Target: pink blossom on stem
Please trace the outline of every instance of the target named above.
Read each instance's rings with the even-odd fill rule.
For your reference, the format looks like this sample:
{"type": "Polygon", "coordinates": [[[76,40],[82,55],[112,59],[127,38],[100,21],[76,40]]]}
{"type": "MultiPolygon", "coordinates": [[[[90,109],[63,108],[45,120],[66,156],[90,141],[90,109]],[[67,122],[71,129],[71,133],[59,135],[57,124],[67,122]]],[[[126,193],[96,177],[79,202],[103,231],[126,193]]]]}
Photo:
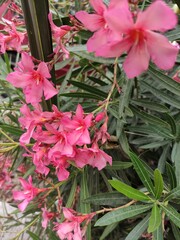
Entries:
{"type": "Polygon", "coordinates": [[[88,41],[87,44],[87,48],[89,52],[93,52],[95,51],[104,44],[106,44],[113,41],[117,39],[122,39],[121,34],[112,31],[107,22],[105,18],[105,14],[110,10],[114,8],[118,8],[127,5],[127,2],[123,0],[119,1],[115,0],[111,0],[109,6],[107,7],[103,2],[103,0],[90,0],[90,4],[91,4],[95,11],[96,12],[92,14],[88,14],[88,13],[84,11],[80,11],[75,14],[76,18],[83,23],[84,26],[89,30],[95,33],[93,35],[88,41]]]}
{"type": "Polygon", "coordinates": [[[124,70],[128,77],[132,78],[137,76],[148,69],[150,59],[160,68],[166,70],[171,69],[175,62],[178,53],[178,49],[169,43],[168,39],[164,36],[156,32],[164,32],[171,29],[175,27],[177,23],[177,18],[173,11],[161,0],[157,0],[150,5],[144,12],[139,11],[136,21],[134,22],[130,11],[126,6],[120,9],[114,8],[107,12],[105,18],[107,22],[110,27],[114,32],[123,34],[123,40],[112,41],[96,50],[96,56],[111,57],[119,57],[122,53],[127,52],[128,54],[123,65],[124,70]]]}
{"type": "Polygon", "coordinates": [[[18,63],[18,67],[15,70],[15,71],[9,74],[8,75],[6,79],[14,86],[20,88],[22,88],[26,98],[26,103],[36,104],[42,101],[42,98],[44,94],[45,100],[47,100],[51,98],[59,92],[54,88],[52,84],[47,78],[51,78],[47,65],[45,62],[41,62],[38,66],[35,66],[31,58],[27,53],[23,52],[22,55],[22,60],[18,63]]]}
{"type": "Polygon", "coordinates": [[[46,229],[49,221],[54,217],[55,213],[51,212],[48,211],[46,207],[46,206],[40,210],[42,210],[42,216],[43,220],[42,223],[42,227],[46,229]]]}
{"type": "Polygon", "coordinates": [[[65,219],[66,220],[62,223],[56,223],[55,226],[54,230],[56,230],[59,237],[62,240],[68,239],[69,240],[82,240],[85,233],[85,231],[81,230],[80,224],[85,221],[86,221],[87,225],[94,215],[94,213],[86,214],[83,215],[78,213],[72,209],[63,207],[63,212],[65,219]]]}
{"type": "Polygon", "coordinates": [[[22,178],[19,178],[21,184],[24,189],[23,191],[13,191],[13,196],[14,200],[23,200],[18,206],[18,208],[21,210],[19,211],[24,211],[29,203],[40,193],[46,190],[47,189],[41,189],[34,187],[32,181],[32,177],[30,176],[29,175],[28,182],[22,178]]]}
{"type": "Polygon", "coordinates": [[[19,52],[21,50],[21,46],[25,36],[25,34],[17,31],[16,28],[15,24],[9,20],[2,18],[3,21],[7,26],[3,29],[8,33],[4,34],[0,33],[0,52],[5,53],[7,49],[8,50],[11,49],[15,50],[19,52]]]}
{"type": "Polygon", "coordinates": [[[64,25],[59,27],[55,25],[52,19],[52,15],[50,12],[48,16],[52,32],[52,34],[55,40],[57,45],[55,49],[54,50],[55,53],[58,53],[61,49],[62,51],[65,55],[66,58],[69,58],[69,53],[68,51],[63,44],[63,37],[71,31],[72,27],[68,26],[69,25],[64,25]]]}

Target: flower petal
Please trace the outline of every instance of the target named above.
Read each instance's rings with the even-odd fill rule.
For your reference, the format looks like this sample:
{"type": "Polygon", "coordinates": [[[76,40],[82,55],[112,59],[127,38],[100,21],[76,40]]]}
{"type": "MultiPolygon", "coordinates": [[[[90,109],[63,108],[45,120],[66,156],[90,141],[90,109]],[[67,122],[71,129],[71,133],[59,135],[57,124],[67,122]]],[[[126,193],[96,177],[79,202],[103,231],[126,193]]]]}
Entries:
{"type": "Polygon", "coordinates": [[[44,92],[45,100],[47,100],[51,98],[57,94],[58,93],[57,89],[55,89],[50,81],[45,78],[44,80],[43,87],[44,92]]]}
{"type": "Polygon", "coordinates": [[[160,0],[153,2],[144,12],[140,12],[138,15],[137,19],[136,24],[137,27],[141,27],[145,29],[160,31],[164,32],[175,27],[177,23],[177,18],[175,14],[171,8],[166,5],[163,1],[160,0]]]}
{"type": "Polygon", "coordinates": [[[99,15],[103,15],[103,13],[106,9],[106,7],[102,0],[90,0],[90,3],[91,5],[94,9],[99,15]]]}
{"type": "Polygon", "coordinates": [[[51,76],[49,72],[49,70],[46,63],[45,62],[41,62],[38,66],[37,72],[43,77],[50,78],[51,78],[51,76]]]}
{"type": "Polygon", "coordinates": [[[76,13],[75,16],[78,20],[82,22],[85,27],[89,30],[93,32],[96,31],[105,25],[105,22],[103,17],[99,15],[95,14],[88,14],[88,13],[84,11],[80,11],[76,13]]]}
{"type": "Polygon", "coordinates": [[[171,69],[175,63],[178,53],[179,49],[171,44],[166,37],[157,33],[149,31],[146,35],[147,35],[147,47],[151,57],[152,61],[160,68],[166,70],[171,69]]]}
{"type": "Polygon", "coordinates": [[[126,74],[128,78],[132,78],[137,76],[141,74],[143,72],[148,69],[149,62],[150,58],[150,56],[148,52],[146,44],[144,42],[144,44],[133,46],[128,55],[126,58],[125,62],[123,63],[123,67],[126,74]]]}

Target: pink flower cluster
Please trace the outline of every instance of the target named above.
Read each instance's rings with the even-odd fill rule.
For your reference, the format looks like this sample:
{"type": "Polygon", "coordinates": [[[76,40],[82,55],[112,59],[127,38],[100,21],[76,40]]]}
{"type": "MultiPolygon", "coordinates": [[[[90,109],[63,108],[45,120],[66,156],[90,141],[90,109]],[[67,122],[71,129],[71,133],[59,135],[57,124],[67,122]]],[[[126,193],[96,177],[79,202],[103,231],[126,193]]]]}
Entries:
{"type": "Polygon", "coordinates": [[[105,122],[99,130],[97,130],[96,125],[102,119],[102,115],[95,118],[92,113],[88,114],[84,114],[82,107],[78,105],[75,113],[69,112],[60,112],[54,105],[51,112],[43,112],[40,106],[38,105],[35,110],[31,111],[26,104],[21,108],[21,112],[24,116],[19,118],[20,125],[27,131],[21,136],[20,141],[22,145],[29,144],[31,137],[36,141],[32,148],[33,152],[29,154],[33,159],[33,163],[35,164],[37,172],[46,175],[48,174],[50,170],[48,166],[52,166],[56,169],[56,173],[59,181],[62,181],[68,179],[69,173],[67,169],[71,163],[82,169],[86,165],[91,165],[92,167],[96,167],[100,170],[105,167],[107,163],[112,164],[112,158],[102,150],[99,148],[98,143],[104,144],[109,137],[107,130],[107,117],[105,118],[105,122]],[[94,133],[91,141],[90,131],[94,133]]]}
{"type": "Polygon", "coordinates": [[[71,239],[78,240],[82,240],[84,235],[85,235],[85,229],[87,225],[95,214],[94,213],[86,214],[79,214],[73,210],[69,208],[65,208],[64,206],[63,211],[63,212],[65,219],[66,220],[62,223],[56,223],[56,225],[54,229],[56,230],[58,235],[61,240],[66,240],[64,239],[73,240],[71,239]],[[82,231],[80,225],[82,222],[86,222],[85,228],[82,231]]]}
{"type": "Polygon", "coordinates": [[[103,0],[89,0],[96,13],[92,14],[89,14],[84,11],[77,12],[75,16],[83,23],[86,28],[94,33],[87,43],[87,48],[89,52],[95,52],[95,56],[110,57],[118,57],[127,52],[127,56],[123,64],[124,71],[129,78],[132,78],[137,76],[148,69],[149,61],[151,60],[160,68],[166,70],[171,69],[175,62],[179,50],[169,42],[167,38],[159,33],[157,32],[164,32],[174,28],[177,23],[177,18],[175,14],[163,1],[159,0],[155,1],[143,12],[139,10],[138,14],[135,18],[129,9],[128,0],[123,0],[119,1],[115,0],[111,0],[108,8],[103,2],[103,0]]]}

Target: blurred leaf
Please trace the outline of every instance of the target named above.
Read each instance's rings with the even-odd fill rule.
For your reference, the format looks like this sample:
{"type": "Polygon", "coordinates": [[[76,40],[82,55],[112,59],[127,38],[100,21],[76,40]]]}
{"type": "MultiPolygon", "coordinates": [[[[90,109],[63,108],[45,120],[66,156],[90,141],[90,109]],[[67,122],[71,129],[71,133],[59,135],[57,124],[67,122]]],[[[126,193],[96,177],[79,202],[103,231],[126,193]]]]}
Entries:
{"type": "Polygon", "coordinates": [[[171,188],[172,189],[176,188],[177,184],[177,182],[175,172],[173,167],[167,162],[166,163],[166,170],[168,177],[168,178],[171,188]]]}
{"type": "Polygon", "coordinates": [[[169,144],[163,147],[163,151],[159,159],[158,164],[158,168],[162,174],[163,172],[164,174],[165,168],[165,166],[167,158],[167,154],[169,153],[170,145],[169,144]]]}
{"type": "Polygon", "coordinates": [[[98,78],[93,77],[89,76],[88,77],[89,79],[95,83],[99,84],[101,86],[106,86],[107,84],[107,83],[103,81],[98,78]]]}
{"type": "Polygon", "coordinates": [[[152,209],[150,218],[149,220],[148,233],[154,232],[156,229],[157,231],[157,229],[161,223],[162,216],[161,215],[160,209],[158,207],[156,203],[155,203],[152,209]]]}
{"type": "Polygon", "coordinates": [[[164,200],[164,202],[169,201],[172,199],[179,197],[180,197],[180,186],[179,186],[175,188],[170,191],[166,196],[164,200]]]}
{"type": "Polygon", "coordinates": [[[173,163],[174,161],[175,167],[175,173],[178,187],[179,185],[180,187],[180,142],[175,142],[173,146],[172,152],[171,153],[171,157],[173,163]]]}
{"type": "Polygon", "coordinates": [[[118,180],[109,180],[110,183],[112,187],[116,189],[119,192],[123,194],[129,198],[136,200],[145,201],[149,201],[150,199],[149,197],[142,192],[129,186],[126,184],[118,180]]]}
{"type": "Polygon", "coordinates": [[[114,223],[109,225],[104,229],[104,230],[102,234],[103,235],[101,235],[99,240],[103,240],[115,229],[118,225],[118,223],[114,223]]]}
{"type": "Polygon", "coordinates": [[[180,84],[175,81],[170,77],[162,72],[163,71],[157,70],[151,63],[148,70],[148,72],[152,78],[153,78],[160,83],[160,85],[164,87],[166,89],[179,96],[180,96],[180,84]]]}
{"type": "Polygon", "coordinates": [[[109,165],[106,166],[106,169],[116,170],[125,169],[132,167],[133,163],[132,165],[132,162],[125,162],[117,161],[113,161],[112,165],[111,166],[109,165]]]}
{"type": "Polygon", "coordinates": [[[110,212],[106,214],[98,220],[95,224],[95,226],[104,226],[109,225],[113,223],[121,221],[125,219],[133,217],[138,215],[149,210],[152,206],[153,205],[133,205],[135,206],[131,206],[118,209],[110,212]]]}
{"type": "Polygon", "coordinates": [[[94,54],[92,54],[85,52],[81,51],[83,52],[80,52],[76,53],[77,55],[83,58],[87,59],[91,61],[96,62],[103,64],[114,64],[115,60],[116,59],[107,58],[99,57],[95,57],[94,54]]]}
{"type": "Polygon", "coordinates": [[[139,240],[141,236],[146,229],[147,229],[150,216],[149,215],[149,214],[139,222],[132,230],[125,239],[126,240],[139,240]]]}
{"type": "Polygon", "coordinates": [[[98,89],[87,84],[81,83],[82,82],[72,81],[71,80],[67,82],[69,82],[69,83],[79,88],[91,93],[95,95],[96,95],[100,96],[99,95],[105,98],[107,98],[107,93],[104,92],[98,89]]]}
{"type": "Polygon", "coordinates": [[[144,167],[143,163],[141,161],[134,153],[130,152],[129,154],[130,158],[133,163],[135,169],[139,177],[144,185],[148,190],[149,191],[154,195],[155,195],[154,188],[151,180],[146,169],[144,167]]]}
{"type": "Polygon", "coordinates": [[[84,202],[90,203],[96,205],[108,205],[113,206],[122,205],[127,203],[129,199],[121,194],[117,192],[112,192],[108,193],[100,193],[96,195],[92,195],[92,196],[84,200],[84,202]]]}
{"type": "Polygon", "coordinates": [[[0,128],[1,128],[5,131],[15,136],[18,136],[19,137],[24,133],[23,130],[22,130],[19,128],[11,125],[5,124],[1,124],[0,122],[0,128]]]}
{"type": "MultiPolygon", "coordinates": [[[[169,31],[165,33],[165,36],[168,37],[169,41],[174,41],[180,39],[180,26],[178,26],[180,25],[176,26],[176,29],[169,31]]],[[[179,7],[180,5],[180,1],[178,0],[179,2],[179,7]]]]}
{"type": "Polygon", "coordinates": [[[163,184],[164,186],[163,181],[163,179],[161,173],[158,169],[155,169],[154,174],[154,183],[155,187],[154,190],[156,199],[159,199],[161,197],[163,190],[163,184]]]}
{"type": "Polygon", "coordinates": [[[180,228],[180,215],[173,207],[169,205],[167,206],[161,205],[161,207],[166,214],[174,224],[180,228]]]}

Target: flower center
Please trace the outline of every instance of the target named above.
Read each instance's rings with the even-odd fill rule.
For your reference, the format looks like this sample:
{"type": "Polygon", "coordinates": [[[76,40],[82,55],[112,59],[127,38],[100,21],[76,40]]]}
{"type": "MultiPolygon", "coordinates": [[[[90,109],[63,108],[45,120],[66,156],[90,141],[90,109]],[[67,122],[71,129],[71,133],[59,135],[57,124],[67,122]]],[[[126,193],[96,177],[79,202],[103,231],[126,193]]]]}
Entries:
{"type": "Polygon", "coordinates": [[[36,71],[34,71],[32,75],[34,75],[32,77],[36,82],[37,85],[39,85],[39,83],[43,81],[43,78],[41,74],[36,71]]]}
{"type": "Polygon", "coordinates": [[[145,38],[144,35],[144,31],[141,29],[132,29],[129,34],[131,39],[134,43],[134,45],[137,45],[142,43],[142,41],[143,43],[145,38]]]}

